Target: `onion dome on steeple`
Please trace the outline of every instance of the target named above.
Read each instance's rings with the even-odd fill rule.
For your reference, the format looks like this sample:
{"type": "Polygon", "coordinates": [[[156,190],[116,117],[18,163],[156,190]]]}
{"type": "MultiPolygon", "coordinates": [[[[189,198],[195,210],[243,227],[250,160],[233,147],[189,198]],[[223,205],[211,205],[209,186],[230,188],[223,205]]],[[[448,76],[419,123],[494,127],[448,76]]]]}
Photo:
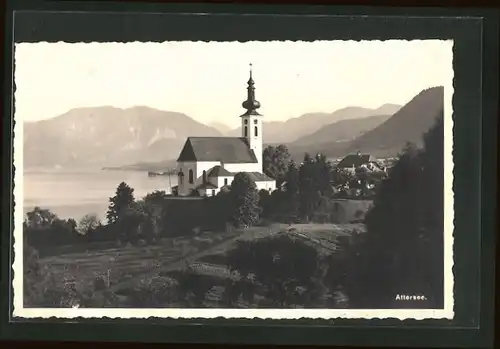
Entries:
{"type": "Polygon", "coordinates": [[[243,109],[244,107],[247,111],[241,116],[256,115],[260,115],[257,111],[258,108],[260,108],[260,104],[255,98],[255,89],[254,85],[255,83],[252,76],[252,65],[250,62],[250,76],[248,81],[247,94],[247,99],[242,103],[243,109]]]}

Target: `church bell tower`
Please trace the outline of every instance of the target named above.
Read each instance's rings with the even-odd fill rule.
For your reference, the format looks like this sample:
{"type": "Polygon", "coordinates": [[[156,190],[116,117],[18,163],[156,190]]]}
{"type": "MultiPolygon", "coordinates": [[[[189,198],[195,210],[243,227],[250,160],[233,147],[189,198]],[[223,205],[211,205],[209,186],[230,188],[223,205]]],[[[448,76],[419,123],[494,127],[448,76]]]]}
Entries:
{"type": "Polygon", "coordinates": [[[253,150],[259,164],[259,171],[262,172],[262,153],[263,149],[262,138],[262,115],[257,112],[257,109],[260,108],[260,103],[255,98],[255,92],[254,81],[252,75],[252,64],[250,64],[250,77],[248,81],[247,94],[247,99],[241,104],[247,111],[241,116],[242,126],[242,137],[246,138],[250,148],[253,150]]]}

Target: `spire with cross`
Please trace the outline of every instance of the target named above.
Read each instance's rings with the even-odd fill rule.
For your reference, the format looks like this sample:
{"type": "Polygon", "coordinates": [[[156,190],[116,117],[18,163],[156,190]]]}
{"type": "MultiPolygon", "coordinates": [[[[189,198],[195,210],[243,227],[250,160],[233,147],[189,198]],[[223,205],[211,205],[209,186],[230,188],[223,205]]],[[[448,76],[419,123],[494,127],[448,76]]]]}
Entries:
{"type": "Polygon", "coordinates": [[[249,74],[250,76],[248,81],[247,94],[247,100],[245,100],[242,104],[242,105],[247,111],[242,115],[260,115],[256,110],[260,107],[260,103],[255,99],[255,89],[254,85],[255,83],[253,79],[252,72],[253,63],[249,63],[249,74]]]}

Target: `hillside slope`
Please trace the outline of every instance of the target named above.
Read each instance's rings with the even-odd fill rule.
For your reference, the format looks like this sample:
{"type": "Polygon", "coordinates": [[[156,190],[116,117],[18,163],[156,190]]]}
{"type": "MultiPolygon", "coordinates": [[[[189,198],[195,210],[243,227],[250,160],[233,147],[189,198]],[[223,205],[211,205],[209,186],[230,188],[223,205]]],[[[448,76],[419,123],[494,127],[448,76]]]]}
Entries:
{"type": "Polygon", "coordinates": [[[422,146],[422,135],[429,130],[434,123],[437,116],[443,108],[444,100],[444,87],[433,87],[422,91],[390,118],[380,125],[372,130],[367,132],[351,142],[348,148],[349,152],[359,151],[364,153],[383,154],[396,154],[404,147],[407,142],[411,142],[418,146],[422,146]]]}
{"type": "Polygon", "coordinates": [[[394,156],[398,154],[408,142],[413,143],[418,146],[422,146],[422,136],[434,124],[436,116],[440,115],[443,108],[444,98],[444,87],[433,87],[422,91],[393,115],[376,127],[364,133],[352,140],[340,140],[340,139],[325,141],[323,137],[311,137],[311,142],[300,144],[292,143],[289,147],[293,157],[298,160],[302,159],[305,152],[312,154],[318,153],[322,153],[329,157],[342,157],[348,154],[359,152],[368,153],[378,157],[394,156]],[[317,142],[312,142],[312,138],[317,138],[317,142]]]}
{"type": "Polygon", "coordinates": [[[362,118],[343,120],[330,124],[311,134],[300,138],[291,144],[303,147],[304,146],[330,142],[335,142],[350,141],[364,133],[373,129],[389,119],[392,115],[375,115],[362,118]]]}

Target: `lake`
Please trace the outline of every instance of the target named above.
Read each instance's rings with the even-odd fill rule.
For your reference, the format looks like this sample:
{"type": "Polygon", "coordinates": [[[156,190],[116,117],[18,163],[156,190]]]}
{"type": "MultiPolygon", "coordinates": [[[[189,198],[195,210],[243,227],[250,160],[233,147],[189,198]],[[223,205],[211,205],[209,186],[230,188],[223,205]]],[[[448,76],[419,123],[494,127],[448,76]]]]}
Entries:
{"type": "Polygon", "coordinates": [[[109,198],[115,195],[116,189],[120,182],[125,182],[134,189],[134,195],[136,199],[142,198],[148,193],[158,190],[163,190],[170,193],[170,186],[177,185],[177,178],[171,177],[166,176],[148,177],[147,172],[138,171],[98,170],[68,171],[62,170],[38,170],[34,171],[24,171],[24,214],[36,206],[49,209],[61,218],[74,218],[78,220],[86,214],[94,214],[100,219],[104,220],[109,202],[109,198]]]}

